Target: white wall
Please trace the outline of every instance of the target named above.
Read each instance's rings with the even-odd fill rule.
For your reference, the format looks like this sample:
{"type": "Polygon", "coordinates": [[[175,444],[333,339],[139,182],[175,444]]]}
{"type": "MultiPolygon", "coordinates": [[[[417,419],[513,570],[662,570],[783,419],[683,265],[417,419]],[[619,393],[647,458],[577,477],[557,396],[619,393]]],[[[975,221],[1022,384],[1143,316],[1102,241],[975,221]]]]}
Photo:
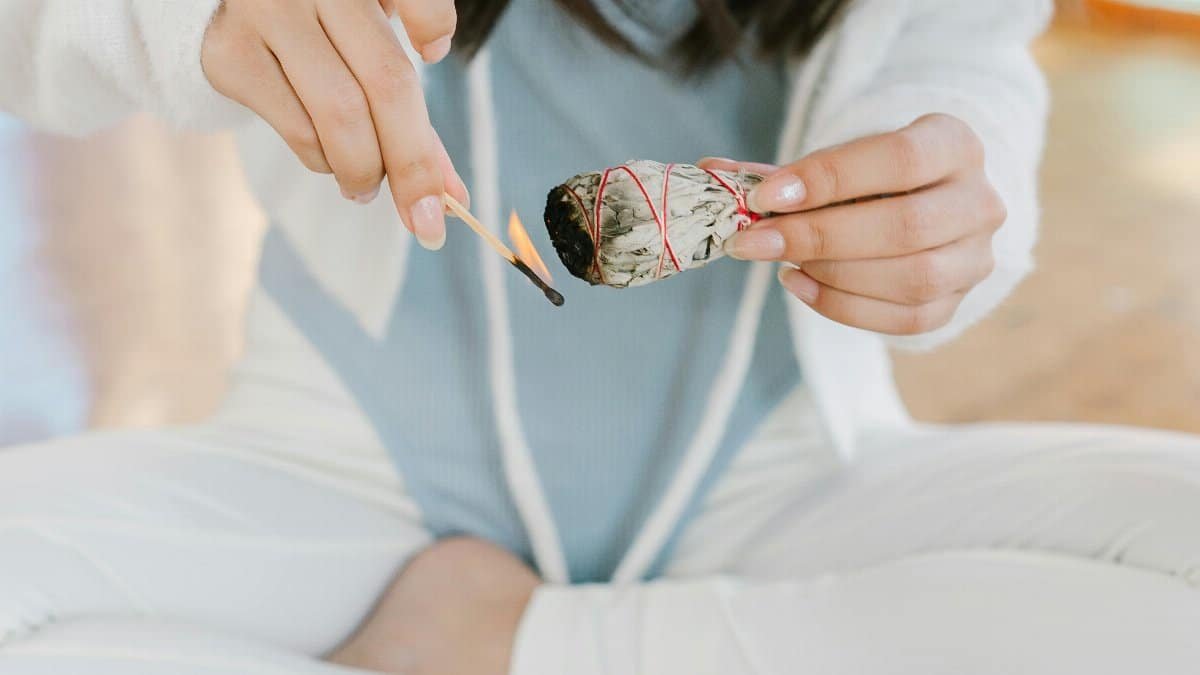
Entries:
{"type": "Polygon", "coordinates": [[[32,189],[29,179],[31,155],[25,131],[13,120],[0,116],[0,446],[36,439],[80,429],[85,424],[87,389],[81,358],[72,338],[65,310],[57,299],[46,269],[39,261],[39,224],[30,208],[32,189]]]}

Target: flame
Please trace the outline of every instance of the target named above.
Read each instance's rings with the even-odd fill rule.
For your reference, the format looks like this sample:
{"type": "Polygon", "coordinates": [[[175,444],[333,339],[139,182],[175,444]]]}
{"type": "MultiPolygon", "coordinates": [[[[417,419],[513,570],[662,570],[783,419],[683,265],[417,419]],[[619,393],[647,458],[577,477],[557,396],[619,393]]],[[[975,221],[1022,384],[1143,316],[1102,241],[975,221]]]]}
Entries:
{"type": "Polygon", "coordinates": [[[548,284],[552,284],[553,280],[549,271],[533,244],[527,232],[517,214],[515,210],[511,213],[508,228],[509,237],[519,258],[524,262],[548,284]]]}

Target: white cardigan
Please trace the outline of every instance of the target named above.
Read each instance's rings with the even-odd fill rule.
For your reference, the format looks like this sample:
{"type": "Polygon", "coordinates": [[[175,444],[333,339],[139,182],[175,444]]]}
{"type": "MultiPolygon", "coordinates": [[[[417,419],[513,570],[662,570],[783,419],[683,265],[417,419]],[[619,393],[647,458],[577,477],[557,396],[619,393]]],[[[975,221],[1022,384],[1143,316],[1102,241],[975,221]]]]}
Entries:
{"type": "MultiPolygon", "coordinates": [[[[1028,51],[1028,43],[1043,29],[1052,11],[1052,0],[857,0],[796,71],[787,125],[779,148],[781,161],[868,134],[897,129],[930,112],[948,113],[967,121],[985,141],[990,177],[1006,202],[1010,217],[995,239],[997,266],[992,276],[969,293],[950,326],[917,338],[889,339],[828,321],[797,301],[791,305],[791,319],[805,379],[812,389],[833,436],[844,452],[851,453],[856,435],[879,427],[909,423],[893,384],[886,344],[925,349],[954,337],[993,309],[1031,268],[1037,218],[1036,182],[1047,103],[1045,84],[1028,51]]],[[[200,67],[200,49],[205,29],[221,0],[0,0],[0,107],[51,131],[85,134],[139,111],[149,111],[180,127],[215,129],[245,126],[252,115],[211,88],[200,67]]],[[[328,259],[329,238],[318,229],[340,205],[304,202],[331,191],[308,189],[329,178],[307,174],[263,124],[256,122],[242,136],[250,177],[269,212],[279,213],[301,256],[328,259]]],[[[366,289],[359,270],[317,269],[318,276],[369,328],[383,324],[403,263],[403,254],[366,289]]],[[[379,228],[364,228],[363,240],[346,243],[343,253],[379,249],[379,228]]],[[[386,243],[402,250],[404,238],[386,243]]]]}

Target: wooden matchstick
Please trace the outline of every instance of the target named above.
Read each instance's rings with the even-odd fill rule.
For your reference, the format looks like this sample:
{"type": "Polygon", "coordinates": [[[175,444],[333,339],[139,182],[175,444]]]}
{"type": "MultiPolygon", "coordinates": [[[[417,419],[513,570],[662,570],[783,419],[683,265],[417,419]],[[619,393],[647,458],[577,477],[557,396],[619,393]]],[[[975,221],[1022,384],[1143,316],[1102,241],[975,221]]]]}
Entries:
{"type": "Polygon", "coordinates": [[[561,293],[551,287],[522,260],[472,214],[469,210],[449,194],[444,194],[444,200],[448,210],[465,223],[481,237],[498,253],[534,283],[544,294],[549,301],[556,306],[562,306],[566,300],[561,293]]]}

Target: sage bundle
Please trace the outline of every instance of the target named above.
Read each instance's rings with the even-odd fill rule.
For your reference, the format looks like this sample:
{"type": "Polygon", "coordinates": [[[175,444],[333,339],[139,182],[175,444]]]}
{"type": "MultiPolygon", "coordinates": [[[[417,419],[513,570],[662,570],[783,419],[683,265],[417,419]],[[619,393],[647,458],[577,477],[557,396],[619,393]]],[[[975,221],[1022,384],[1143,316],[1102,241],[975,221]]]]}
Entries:
{"type": "Polygon", "coordinates": [[[708,170],[685,164],[665,164],[646,160],[636,160],[617,167],[580,174],[553,189],[546,200],[545,223],[560,260],[573,275],[592,284],[621,288],[644,285],[705,265],[723,256],[723,242],[759,218],[747,208],[746,194],[764,178],[756,174],[708,170]]]}

